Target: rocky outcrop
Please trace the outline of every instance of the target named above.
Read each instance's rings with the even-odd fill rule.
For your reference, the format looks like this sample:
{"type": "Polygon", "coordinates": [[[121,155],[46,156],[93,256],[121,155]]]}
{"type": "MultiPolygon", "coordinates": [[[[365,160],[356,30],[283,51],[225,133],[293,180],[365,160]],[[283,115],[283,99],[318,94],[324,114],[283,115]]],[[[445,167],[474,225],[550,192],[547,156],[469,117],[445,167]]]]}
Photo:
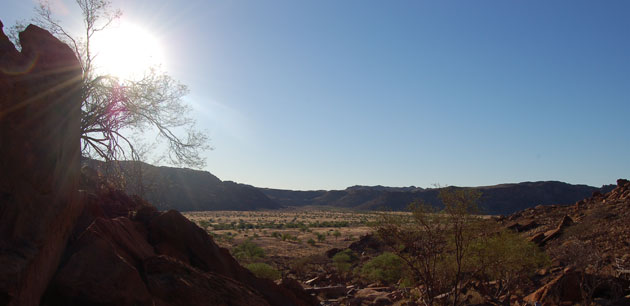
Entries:
{"type": "Polygon", "coordinates": [[[630,293],[626,276],[621,271],[625,270],[627,256],[630,252],[630,182],[624,179],[619,179],[615,188],[606,193],[594,192],[591,197],[578,201],[574,205],[558,206],[539,206],[518,212],[508,217],[498,218],[505,226],[520,230],[521,234],[544,249],[551,259],[551,266],[534,279],[534,286],[525,300],[531,303],[537,301],[548,305],[584,303],[583,299],[598,299],[601,304],[627,305],[630,301],[627,297],[630,293]],[[534,220],[538,226],[527,228],[523,226],[534,220]]]}
{"type": "MultiPolygon", "coordinates": [[[[149,206],[138,205],[137,199],[116,192],[117,206],[131,208],[122,216],[106,216],[92,215],[93,220],[87,228],[68,244],[63,261],[50,285],[43,302],[47,305],[83,305],[88,304],[111,305],[318,305],[318,301],[305,293],[301,287],[277,285],[272,281],[256,278],[251,272],[239,265],[226,249],[218,247],[207,233],[176,211],[158,212],[149,206]]],[[[107,206],[111,198],[112,191],[102,191],[96,204],[107,206]]],[[[86,212],[80,217],[90,219],[90,214],[86,212]]]]}
{"type": "Polygon", "coordinates": [[[580,275],[571,269],[567,268],[562,273],[534,292],[527,296],[524,300],[532,304],[539,302],[556,305],[562,302],[574,304],[582,300],[580,282],[580,275]]]}
{"type": "Polygon", "coordinates": [[[0,305],[37,305],[56,269],[75,221],[82,209],[78,191],[80,146],[81,69],[73,51],[44,30],[31,25],[19,35],[22,49],[18,52],[1,30],[0,33],[0,118],[0,305]]]}

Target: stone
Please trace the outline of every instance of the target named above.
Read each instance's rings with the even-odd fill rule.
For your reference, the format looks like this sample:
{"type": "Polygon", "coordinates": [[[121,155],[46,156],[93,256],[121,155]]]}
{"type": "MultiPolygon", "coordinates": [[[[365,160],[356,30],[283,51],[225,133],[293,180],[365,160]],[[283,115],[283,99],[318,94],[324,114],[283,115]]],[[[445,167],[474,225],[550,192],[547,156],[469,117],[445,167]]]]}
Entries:
{"type": "Polygon", "coordinates": [[[141,257],[151,254],[142,245],[132,252],[129,237],[138,236],[128,224],[124,225],[126,221],[97,219],[70,248],[75,251],[68,254],[68,258],[56,274],[44,299],[44,304],[53,305],[137,305],[152,305],[152,299],[140,273],[136,267],[141,257]],[[127,240],[119,243],[114,240],[119,238],[127,240]],[[133,232],[125,234],[126,229],[133,232]]]}
{"type": "Polygon", "coordinates": [[[81,83],[82,74],[79,62],[71,49],[43,29],[30,25],[19,35],[22,52],[17,51],[4,33],[0,31],[0,125],[0,217],[0,299],[1,305],[38,305],[42,295],[56,270],[76,220],[83,210],[78,190],[80,165],[81,83]]]}
{"type": "Polygon", "coordinates": [[[308,300],[302,300],[290,290],[276,284],[270,280],[256,278],[250,271],[239,265],[237,261],[232,257],[227,249],[220,248],[205,231],[176,211],[170,210],[150,220],[148,224],[148,240],[154,247],[156,253],[172,257],[202,271],[215,273],[238,281],[260,292],[271,305],[317,305],[308,300]]]}
{"type": "Polygon", "coordinates": [[[526,297],[524,300],[533,304],[536,301],[549,304],[558,304],[561,302],[569,302],[574,304],[582,300],[580,282],[580,277],[578,273],[571,269],[568,268],[563,271],[563,273],[555,278],[526,297]]]}
{"type": "Polygon", "coordinates": [[[176,306],[233,305],[253,306],[269,304],[260,293],[254,291],[236,281],[215,273],[206,273],[164,255],[148,258],[143,265],[149,290],[162,304],[176,306]]]}

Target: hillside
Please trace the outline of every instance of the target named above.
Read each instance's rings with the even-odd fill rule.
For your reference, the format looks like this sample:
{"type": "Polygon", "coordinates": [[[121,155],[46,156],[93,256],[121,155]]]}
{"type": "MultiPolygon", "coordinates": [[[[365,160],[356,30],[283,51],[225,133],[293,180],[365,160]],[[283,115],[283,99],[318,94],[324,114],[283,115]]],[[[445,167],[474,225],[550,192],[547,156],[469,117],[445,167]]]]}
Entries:
{"type": "MultiPolygon", "coordinates": [[[[125,191],[130,194],[141,196],[151,202],[160,210],[174,209],[180,211],[231,210],[243,210],[276,209],[283,207],[269,198],[259,190],[254,187],[229,181],[223,181],[208,172],[182,168],[164,167],[158,167],[139,162],[119,161],[125,181],[125,191]]],[[[84,162],[103,171],[103,163],[91,160],[84,162]]]]}
{"type": "MultiPolygon", "coordinates": [[[[291,206],[314,205],[328,205],[337,207],[370,210],[384,209],[403,210],[413,201],[420,200],[433,205],[439,205],[438,189],[425,189],[413,187],[405,187],[401,188],[377,186],[373,187],[365,186],[354,186],[344,190],[322,191],[296,191],[260,188],[260,190],[269,197],[282,205],[291,206]]],[[[486,214],[507,214],[538,205],[569,204],[590,196],[595,192],[606,192],[611,190],[613,186],[604,186],[600,188],[584,185],[575,185],[554,181],[546,181],[542,182],[526,182],[514,184],[504,184],[491,186],[473,187],[482,192],[482,196],[480,206],[486,214]]]]}
{"type": "MultiPolygon", "coordinates": [[[[289,206],[330,206],[340,208],[367,210],[405,210],[411,202],[420,200],[438,207],[441,203],[438,198],[439,190],[435,188],[366,186],[354,186],[341,190],[331,190],[299,191],[263,188],[221,180],[209,172],[182,168],[158,167],[139,162],[122,161],[118,163],[121,169],[126,192],[144,197],[161,210],[175,209],[180,211],[276,209],[289,206]]],[[[503,215],[539,205],[563,205],[572,203],[590,196],[595,192],[605,193],[613,189],[614,185],[607,185],[600,188],[584,185],[576,185],[555,181],[540,181],[477,187],[473,187],[482,193],[480,205],[484,214],[503,215]]],[[[92,160],[84,162],[104,173],[108,173],[101,162],[92,160]]]]}
{"type": "Polygon", "coordinates": [[[549,304],[574,304],[584,299],[599,299],[603,302],[626,296],[623,300],[611,305],[628,305],[628,297],[630,281],[630,229],[630,181],[623,179],[619,179],[615,188],[605,194],[597,193],[572,205],[539,206],[523,210],[506,217],[502,217],[497,220],[505,226],[517,230],[531,241],[542,247],[552,260],[551,268],[541,271],[535,281],[538,288],[525,299],[531,302],[540,301],[549,304]]]}

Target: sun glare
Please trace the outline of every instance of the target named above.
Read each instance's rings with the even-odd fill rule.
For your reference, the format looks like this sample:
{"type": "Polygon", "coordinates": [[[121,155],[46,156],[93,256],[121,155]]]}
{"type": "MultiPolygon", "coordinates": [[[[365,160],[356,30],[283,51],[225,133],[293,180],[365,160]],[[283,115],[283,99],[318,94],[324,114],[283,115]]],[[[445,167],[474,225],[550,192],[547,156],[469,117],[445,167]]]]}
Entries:
{"type": "Polygon", "coordinates": [[[139,78],[149,67],[165,64],[162,48],[158,39],[148,31],[136,25],[129,23],[121,22],[120,24],[112,27],[94,36],[92,43],[91,49],[96,55],[95,61],[98,71],[120,78],[127,79],[139,78]]]}

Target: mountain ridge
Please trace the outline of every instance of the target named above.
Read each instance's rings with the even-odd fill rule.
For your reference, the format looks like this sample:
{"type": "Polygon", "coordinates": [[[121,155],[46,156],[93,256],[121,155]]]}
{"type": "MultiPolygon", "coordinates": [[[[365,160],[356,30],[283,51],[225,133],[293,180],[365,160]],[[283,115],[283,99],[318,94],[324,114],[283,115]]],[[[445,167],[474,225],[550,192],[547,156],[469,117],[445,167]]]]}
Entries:
{"type": "MultiPolygon", "coordinates": [[[[412,186],[405,187],[371,186],[354,185],[342,190],[322,190],[300,191],[256,187],[231,181],[223,181],[208,171],[162,166],[153,166],[142,162],[120,161],[119,165],[126,184],[125,191],[145,198],[161,210],[172,209],[183,211],[224,210],[246,210],[277,209],[285,207],[318,206],[328,206],[348,209],[371,210],[405,210],[411,202],[420,201],[439,207],[441,203],[438,198],[439,188],[424,188],[412,186]]],[[[558,181],[527,181],[519,183],[506,183],[488,186],[468,187],[449,186],[449,188],[473,188],[481,191],[480,207],[483,213],[495,215],[508,214],[539,205],[563,205],[570,204],[590,196],[595,192],[605,193],[611,190],[614,185],[605,185],[599,188],[582,184],[570,184],[558,181]]],[[[87,160],[83,163],[102,170],[104,166],[101,161],[87,160]]]]}

